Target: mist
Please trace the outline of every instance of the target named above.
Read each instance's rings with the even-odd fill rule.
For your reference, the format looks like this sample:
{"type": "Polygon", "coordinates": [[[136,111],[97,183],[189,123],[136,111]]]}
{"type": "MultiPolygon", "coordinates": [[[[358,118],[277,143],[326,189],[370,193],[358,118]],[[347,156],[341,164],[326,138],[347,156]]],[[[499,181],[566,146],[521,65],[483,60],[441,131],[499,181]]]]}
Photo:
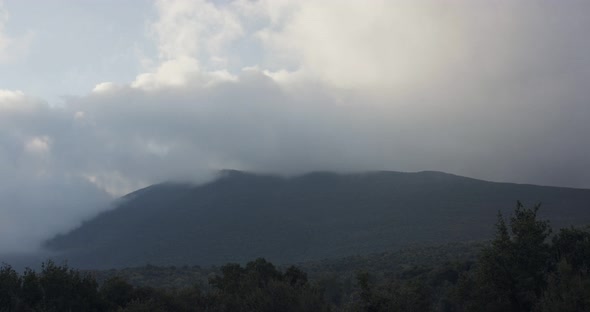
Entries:
{"type": "Polygon", "coordinates": [[[590,42],[584,38],[590,26],[590,4],[583,2],[556,3],[547,1],[508,2],[454,1],[444,4],[435,1],[407,2],[376,1],[372,7],[353,1],[301,1],[280,3],[240,1],[217,3],[199,1],[154,2],[155,20],[149,20],[148,37],[158,53],[147,59],[133,82],[98,82],[95,88],[77,96],[69,95],[56,104],[18,90],[0,90],[0,253],[34,251],[44,239],[71,229],[110,206],[113,199],[150,184],[174,180],[204,183],[215,177],[217,170],[230,169],[289,175],[319,170],[344,172],[374,170],[416,171],[435,170],[489,180],[586,188],[590,187],[589,145],[585,135],[590,132],[589,89],[583,84],[590,80],[590,42]]]}

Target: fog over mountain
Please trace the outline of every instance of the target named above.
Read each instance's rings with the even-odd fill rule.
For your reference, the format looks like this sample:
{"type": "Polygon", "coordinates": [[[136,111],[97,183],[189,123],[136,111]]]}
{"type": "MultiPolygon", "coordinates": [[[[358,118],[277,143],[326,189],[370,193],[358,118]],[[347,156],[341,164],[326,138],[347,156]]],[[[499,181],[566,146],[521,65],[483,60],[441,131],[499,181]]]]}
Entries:
{"type": "Polygon", "coordinates": [[[255,172],[291,175],[320,170],[355,172],[370,170],[422,171],[437,170],[488,180],[590,188],[589,123],[590,42],[585,38],[590,25],[590,3],[585,1],[390,1],[247,1],[179,1],[109,2],[87,5],[61,1],[51,5],[37,3],[46,14],[38,16],[28,1],[0,2],[0,253],[31,251],[51,235],[69,230],[109,207],[109,200],[153,183],[175,180],[203,183],[210,180],[217,170],[230,168],[255,172]]]}
{"type": "Polygon", "coordinates": [[[91,269],[156,265],[220,265],[224,263],[245,262],[252,258],[263,257],[277,263],[290,263],[398,250],[408,246],[487,240],[492,237],[499,211],[510,216],[517,198],[531,206],[539,202],[543,203],[539,216],[549,220],[555,229],[590,224],[590,190],[489,182],[438,172],[403,173],[387,171],[356,174],[340,174],[318,172],[287,178],[236,171],[223,171],[215,181],[198,186],[174,183],[156,184],[127,195],[111,210],[100,214],[69,233],[57,236],[45,242],[44,247],[60,259],[65,259],[74,266],[91,269]]]}

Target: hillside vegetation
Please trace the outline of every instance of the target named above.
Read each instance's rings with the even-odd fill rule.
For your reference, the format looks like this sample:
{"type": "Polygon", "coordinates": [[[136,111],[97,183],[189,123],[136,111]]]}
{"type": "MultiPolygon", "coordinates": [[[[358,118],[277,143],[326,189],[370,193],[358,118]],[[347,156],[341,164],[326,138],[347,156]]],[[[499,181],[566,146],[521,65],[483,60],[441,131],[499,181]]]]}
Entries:
{"type": "Polygon", "coordinates": [[[489,182],[437,172],[404,173],[394,172],[376,172],[357,174],[313,173],[291,178],[227,171],[214,181],[200,186],[168,183],[151,186],[125,196],[116,208],[100,215],[67,234],[56,237],[45,244],[48,249],[59,253],[74,266],[84,268],[110,268],[152,265],[218,265],[228,262],[244,263],[261,256],[277,264],[303,262],[396,250],[407,245],[428,245],[490,238],[499,207],[511,207],[517,198],[528,204],[543,202],[542,217],[549,219],[555,228],[590,223],[590,190],[489,182]]]}
{"type": "MultiPolygon", "coordinates": [[[[510,311],[569,312],[590,310],[590,228],[566,228],[552,236],[552,229],[546,220],[540,220],[537,215],[539,207],[526,208],[519,203],[508,221],[500,214],[497,219],[495,236],[491,243],[479,250],[475,260],[453,261],[437,264],[415,266],[396,272],[382,265],[371,266],[372,271],[357,270],[353,281],[345,275],[309,277],[305,270],[294,266],[281,269],[261,258],[244,265],[229,263],[209,272],[207,288],[197,284],[180,288],[159,288],[132,285],[122,276],[112,276],[99,283],[91,273],[83,273],[49,262],[44,264],[40,273],[28,270],[21,275],[6,265],[0,268],[0,311],[231,311],[442,311],[447,312],[478,311],[510,311]]],[[[338,267],[337,271],[349,271],[357,264],[346,261],[351,267],[338,267]]],[[[157,272],[160,268],[144,267],[145,273],[157,272]]]]}

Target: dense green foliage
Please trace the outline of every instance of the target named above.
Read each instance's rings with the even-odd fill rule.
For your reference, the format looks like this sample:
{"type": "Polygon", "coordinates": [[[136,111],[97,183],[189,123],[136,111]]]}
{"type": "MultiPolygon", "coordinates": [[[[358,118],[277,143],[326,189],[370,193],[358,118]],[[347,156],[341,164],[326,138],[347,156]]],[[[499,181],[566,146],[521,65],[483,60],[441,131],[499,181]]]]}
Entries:
{"type": "Polygon", "coordinates": [[[327,311],[331,308],[323,299],[321,291],[308,283],[306,274],[295,267],[290,267],[283,272],[276,269],[274,265],[262,259],[257,259],[242,267],[237,264],[228,264],[220,268],[220,274],[210,278],[211,290],[204,294],[197,286],[178,290],[146,287],[135,287],[118,277],[107,279],[99,288],[95,279],[89,274],[82,274],[78,271],[70,269],[66,265],[60,266],[48,261],[39,273],[28,270],[22,276],[6,265],[0,269],[0,311],[130,311],[261,311],[327,311]]]}
{"type": "Polygon", "coordinates": [[[49,241],[46,247],[64,254],[63,258],[76,267],[99,269],[143,266],[147,264],[162,266],[202,265],[219,265],[229,262],[244,263],[259,256],[278,264],[303,262],[396,250],[410,244],[441,244],[460,241],[488,239],[493,233],[493,225],[498,207],[511,207],[516,197],[528,203],[542,201],[544,205],[542,217],[550,219],[556,228],[590,223],[590,190],[560,188],[488,182],[436,172],[405,173],[381,172],[342,175],[327,173],[314,173],[297,177],[285,178],[237,172],[230,172],[210,183],[198,186],[175,184],[156,185],[131,194],[122,199],[118,207],[87,222],[72,232],[49,241]]]}
{"type": "MultiPolygon", "coordinates": [[[[411,246],[392,252],[387,252],[338,258],[334,258],[298,263],[297,266],[308,274],[310,280],[319,281],[327,285],[332,285],[336,282],[350,284],[354,281],[357,272],[362,271],[369,273],[376,278],[381,278],[386,275],[392,275],[415,269],[417,267],[435,267],[454,262],[475,261],[479,252],[487,244],[480,242],[463,242],[426,246],[411,246]]],[[[132,285],[143,287],[183,288],[197,285],[203,290],[207,291],[210,287],[208,283],[209,278],[220,273],[220,268],[215,266],[210,267],[190,266],[163,266],[145,265],[147,266],[120,269],[100,270],[89,271],[96,277],[99,283],[113,277],[122,277],[132,285]]],[[[278,266],[285,270],[288,266],[278,266]]]]}
{"type": "Polygon", "coordinates": [[[98,285],[95,279],[89,275],[83,274],[76,270],[70,269],[66,266],[61,266],[49,261],[43,264],[40,274],[28,269],[21,276],[8,265],[4,265],[0,270],[0,311],[104,311],[104,303],[99,299],[98,290],[98,285]]]}
{"type": "Polygon", "coordinates": [[[537,218],[538,207],[526,208],[519,202],[509,223],[499,214],[495,239],[481,251],[476,262],[450,263],[441,266],[411,270],[388,279],[375,283],[370,283],[367,273],[359,274],[357,278],[361,289],[359,301],[352,303],[354,310],[371,311],[553,311],[590,311],[590,228],[580,229],[573,228],[563,229],[550,241],[551,229],[548,222],[537,218]]]}
{"type": "Polygon", "coordinates": [[[304,270],[293,266],[281,269],[261,258],[242,266],[238,264],[227,264],[219,268],[203,269],[198,267],[164,268],[147,266],[138,272],[161,277],[172,271],[193,272],[200,280],[207,275],[207,286],[198,283],[189,287],[155,287],[131,285],[126,278],[111,276],[98,282],[92,273],[84,273],[47,262],[39,273],[27,270],[21,275],[5,264],[0,270],[0,311],[441,311],[481,311],[485,312],[514,311],[563,312],[590,311],[590,228],[566,228],[553,235],[548,222],[538,218],[539,205],[528,209],[519,202],[509,222],[499,213],[495,238],[487,245],[447,245],[440,248],[417,248],[410,252],[431,259],[425,262],[415,261],[413,266],[386,263],[395,259],[409,259],[408,255],[395,257],[385,254],[347,258],[341,261],[323,261],[302,265],[316,277],[310,280],[304,270]],[[446,256],[435,260],[445,249],[452,254],[460,251],[456,257],[446,256]]]}

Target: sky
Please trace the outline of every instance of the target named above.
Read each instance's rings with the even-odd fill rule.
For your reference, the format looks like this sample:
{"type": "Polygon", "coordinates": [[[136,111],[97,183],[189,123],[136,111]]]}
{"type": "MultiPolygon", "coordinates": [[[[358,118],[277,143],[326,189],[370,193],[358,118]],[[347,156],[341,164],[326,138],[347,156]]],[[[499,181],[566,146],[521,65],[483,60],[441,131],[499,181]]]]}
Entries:
{"type": "Polygon", "coordinates": [[[347,172],[371,170],[419,171],[436,170],[488,180],[586,188],[590,188],[590,87],[590,39],[590,1],[507,0],[230,0],[218,1],[192,0],[148,1],[0,0],[0,253],[33,251],[44,239],[69,230],[109,207],[112,199],[150,184],[172,180],[205,182],[222,168],[291,175],[317,170],[347,172]]]}

